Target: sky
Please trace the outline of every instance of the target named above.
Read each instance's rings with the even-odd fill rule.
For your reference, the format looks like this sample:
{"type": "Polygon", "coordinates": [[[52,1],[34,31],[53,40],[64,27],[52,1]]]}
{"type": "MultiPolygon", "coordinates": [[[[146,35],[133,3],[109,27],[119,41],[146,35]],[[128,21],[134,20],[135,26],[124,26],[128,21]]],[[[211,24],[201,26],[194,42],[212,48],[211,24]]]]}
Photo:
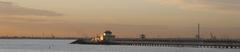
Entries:
{"type": "Polygon", "coordinates": [[[58,37],[82,37],[93,36],[101,33],[106,30],[112,30],[114,34],[120,37],[138,37],[138,35],[143,33],[150,37],[156,38],[163,37],[163,38],[170,37],[195,37],[197,30],[197,24],[201,24],[201,29],[202,37],[209,37],[209,33],[211,32],[218,37],[227,38],[234,38],[240,37],[240,16],[240,1],[236,0],[0,0],[0,32],[1,36],[50,36],[53,34],[58,37]]]}

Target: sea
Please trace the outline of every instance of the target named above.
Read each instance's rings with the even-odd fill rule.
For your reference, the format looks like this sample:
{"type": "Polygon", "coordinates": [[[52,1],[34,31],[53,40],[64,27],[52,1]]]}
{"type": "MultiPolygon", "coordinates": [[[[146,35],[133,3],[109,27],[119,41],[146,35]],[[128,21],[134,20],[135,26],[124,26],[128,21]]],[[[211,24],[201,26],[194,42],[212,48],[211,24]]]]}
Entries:
{"type": "Polygon", "coordinates": [[[240,49],[231,49],[213,48],[200,48],[182,47],[161,47],[143,46],[135,46],[117,45],[88,45],[74,44],[70,44],[68,43],[75,41],[73,40],[57,40],[39,39],[0,39],[0,52],[240,52],[240,49]]]}

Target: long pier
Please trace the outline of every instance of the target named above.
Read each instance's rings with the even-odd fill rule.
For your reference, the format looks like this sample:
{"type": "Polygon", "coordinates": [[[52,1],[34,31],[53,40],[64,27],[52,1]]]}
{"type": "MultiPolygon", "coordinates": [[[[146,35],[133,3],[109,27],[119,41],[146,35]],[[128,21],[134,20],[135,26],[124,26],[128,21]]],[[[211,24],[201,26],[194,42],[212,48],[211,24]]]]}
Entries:
{"type": "Polygon", "coordinates": [[[74,44],[93,44],[100,45],[98,44],[105,45],[123,45],[138,46],[149,46],[164,47],[187,47],[202,48],[231,48],[240,49],[240,40],[226,39],[199,39],[201,40],[195,39],[172,39],[168,38],[170,39],[167,38],[163,39],[165,38],[159,39],[141,39],[135,38],[137,39],[125,38],[118,38],[114,39],[114,41],[112,41],[105,43],[96,43],[89,41],[86,39],[80,39],[74,42],[71,43],[74,44]]]}
{"type": "Polygon", "coordinates": [[[179,39],[175,38],[145,38],[145,35],[142,34],[140,38],[115,38],[115,36],[111,34],[113,33],[110,31],[105,31],[104,34],[94,37],[87,39],[79,39],[71,43],[72,44],[87,44],[104,45],[125,45],[142,46],[151,46],[168,47],[187,47],[204,48],[236,48],[240,49],[240,39],[201,39],[198,34],[197,38],[177,38],[179,39]]]}
{"type": "Polygon", "coordinates": [[[214,39],[216,40],[210,39],[199,39],[201,40],[193,39],[117,39],[113,42],[116,43],[129,45],[133,45],[146,46],[161,46],[176,47],[194,47],[201,48],[199,47],[210,48],[240,48],[240,40],[236,40],[224,39],[214,39]]]}

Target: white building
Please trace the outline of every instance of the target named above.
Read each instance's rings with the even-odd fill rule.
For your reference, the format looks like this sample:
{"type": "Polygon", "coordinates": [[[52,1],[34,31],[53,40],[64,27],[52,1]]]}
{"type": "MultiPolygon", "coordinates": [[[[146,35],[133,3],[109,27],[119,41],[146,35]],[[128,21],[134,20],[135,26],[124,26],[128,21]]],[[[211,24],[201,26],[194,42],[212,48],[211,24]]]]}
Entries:
{"type": "Polygon", "coordinates": [[[96,43],[109,43],[114,40],[115,36],[111,34],[113,33],[112,32],[108,30],[104,32],[104,33],[93,38],[92,41],[96,43]]]}

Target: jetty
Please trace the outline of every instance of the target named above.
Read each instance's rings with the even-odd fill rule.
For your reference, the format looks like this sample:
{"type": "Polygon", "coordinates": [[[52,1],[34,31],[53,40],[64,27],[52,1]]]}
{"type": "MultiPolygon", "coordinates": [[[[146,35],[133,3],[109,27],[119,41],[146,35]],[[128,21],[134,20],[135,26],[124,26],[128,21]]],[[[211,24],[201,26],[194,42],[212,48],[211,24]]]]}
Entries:
{"type": "Polygon", "coordinates": [[[184,38],[186,39],[182,38],[145,38],[145,35],[141,35],[141,37],[139,38],[115,38],[115,36],[114,34],[113,36],[111,31],[105,31],[103,34],[92,38],[85,38],[79,39],[71,43],[72,44],[85,44],[102,45],[122,45],[139,46],[149,46],[166,47],[186,47],[203,48],[233,48],[240,49],[240,40],[236,39],[203,39],[195,38],[197,39],[189,38],[184,38]]]}

